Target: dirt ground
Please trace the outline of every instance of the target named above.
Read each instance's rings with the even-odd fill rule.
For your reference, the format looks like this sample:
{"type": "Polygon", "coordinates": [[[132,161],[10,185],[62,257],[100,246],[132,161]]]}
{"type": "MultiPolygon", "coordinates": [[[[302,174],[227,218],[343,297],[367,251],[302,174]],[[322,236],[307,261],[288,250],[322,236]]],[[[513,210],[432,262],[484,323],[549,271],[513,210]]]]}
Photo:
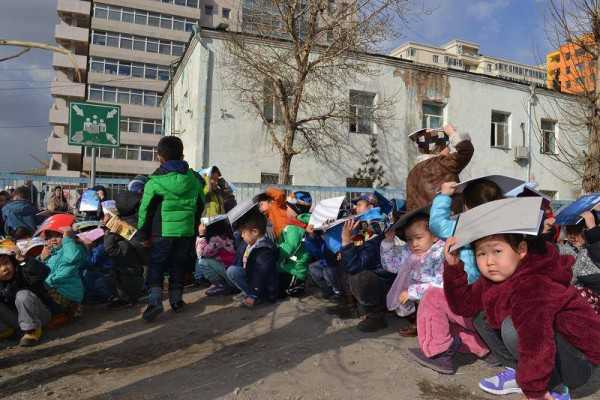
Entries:
{"type": "MultiPolygon", "coordinates": [[[[442,376],[413,364],[405,354],[407,349],[416,346],[416,339],[401,338],[396,332],[403,322],[390,315],[390,328],[374,334],[363,334],[356,329],[357,320],[342,321],[324,313],[325,303],[313,297],[294,299],[252,310],[239,309],[230,298],[206,298],[200,289],[185,294],[186,309],[182,314],[164,313],[154,325],[139,320],[142,307],[109,312],[100,307],[86,309],[81,321],[48,333],[43,344],[31,349],[21,349],[13,342],[0,343],[0,399],[129,399],[133,400],[192,399],[204,400],[219,399],[246,400],[260,399],[303,400],[370,399],[477,400],[494,399],[476,388],[478,380],[498,371],[465,355],[460,358],[461,367],[455,376],[442,376]]],[[[577,398],[600,399],[600,392],[592,393],[600,387],[600,379],[595,379],[593,383],[576,394],[577,398]]],[[[518,399],[520,396],[506,396],[506,400],[518,399]]]]}

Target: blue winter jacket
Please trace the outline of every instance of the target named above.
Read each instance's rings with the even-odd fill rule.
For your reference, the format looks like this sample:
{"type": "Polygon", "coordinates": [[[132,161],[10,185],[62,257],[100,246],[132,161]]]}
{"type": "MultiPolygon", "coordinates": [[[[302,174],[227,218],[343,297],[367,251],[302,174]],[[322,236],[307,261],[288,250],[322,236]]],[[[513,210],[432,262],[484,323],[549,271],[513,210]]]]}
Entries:
{"type": "Polygon", "coordinates": [[[36,229],[36,224],[35,220],[36,210],[34,206],[29,202],[25,200],[14,200],[7,203],[2,209],[2,216],[5,223],[5,233],[10,234],[20,227],[24,227],[28,229],[33,233],[36,229]]]}
{"type": "MultiPolygon", "coordinates": [[[[454,232],[457,221],[451,218],[451,208],[452,200],[450,196],[439,194],[434,199],[430,211],[430,217],[429,221],[430,231],[439,239],[445,240],[452,236],[454,232]]],[[[480,273],[476,264],[475,257],[473,250],[469,245],[459,250],[459,258],[464,264],[464,269],[467,275],[469,284],[474,282],[479,278],[480,273]]]]}

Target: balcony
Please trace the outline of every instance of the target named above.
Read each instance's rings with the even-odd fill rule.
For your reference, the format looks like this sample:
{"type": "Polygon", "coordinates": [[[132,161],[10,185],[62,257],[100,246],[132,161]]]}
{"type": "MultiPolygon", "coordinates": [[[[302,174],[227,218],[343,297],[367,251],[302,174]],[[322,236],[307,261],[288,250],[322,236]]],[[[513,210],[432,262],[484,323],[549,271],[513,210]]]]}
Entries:
{"type": "Polygon", "coordinates": [[[55,38],[57,42],[73,42],[88,43],[89,39],[89,28],[82,28],[68,25],[64,23],[60,23],[56,25],[55,32],[55,38]]]}
{"type": "Polygon", "coordinates": [[[56,109],[54,105],[50,107],[49,118],[49,123],[57,125],[68,125],[68,107],[57,107],[56,109]]]}
{"type": "Polygon", "coordinates": [[[75,69],[75,68],[79,69],[82,74],[86,74],[85,73],[87,66],[87,56],[83,55],[74,55],[70,57],[65,54],[57,53],[53,53],[53,61],[52,65],[56,68],[75,69]]]}
{"type": "Polygon", "coordinates": [[[89,18],[90,15],[91,5],[89,1],[73,0],[58,0],[57,5],[57,13],[60,15],[71,15],[84,16],[89,18]]]}
{"type": "Polygon", "coordinates": [[[51,85],[51,94],[52,96],[72,98],[83,99],[85,98],[85,84],[67,81],[54,81],[51,85]]]}

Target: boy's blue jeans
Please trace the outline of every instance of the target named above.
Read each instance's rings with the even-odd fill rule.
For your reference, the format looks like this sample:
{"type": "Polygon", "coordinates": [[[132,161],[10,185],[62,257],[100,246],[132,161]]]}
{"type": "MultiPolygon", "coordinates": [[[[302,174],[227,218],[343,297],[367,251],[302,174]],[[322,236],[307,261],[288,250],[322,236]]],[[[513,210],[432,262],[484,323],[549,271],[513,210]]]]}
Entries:
{"type": "Polygon", "coordinates": [[[309,271],[311,276],[313,280],[319,287],[324,295],[328,296],[341,293],[341,291],[338,287],[336,273],[335,269],[330,267],[319,260],[314,262],[309,265],[309,271]]]}
{"type": "Polygon", "coordinates": [[[147,284],[150,289],[149,304],[157,306],[162,304],[162,290],[165,272],[169,272],[169,295],[171,304],[175,304],[182,300],[185,270],[186,264],[194,247],[194,237],[160,237],[152,239],[147,279],[147,284]]]}
{"type": "Polygon", "coordinates": [[[249,286],[246,272],[244,268],[239,266],[230,266],[226,272],[228,278],[245,296],[250,297],[257,299],[258,295],[256,291],[249,286]]]}
{"type": "Polygon", "coordinates": [[[195,276],[197,279],[201,276],[208,280],[211,284],[216,285],[235,287],[234,283],[228,278],[225,266],[220,262],[213,258],[209,258],[203,257],[198,259],[195,270],[195,276]]]}

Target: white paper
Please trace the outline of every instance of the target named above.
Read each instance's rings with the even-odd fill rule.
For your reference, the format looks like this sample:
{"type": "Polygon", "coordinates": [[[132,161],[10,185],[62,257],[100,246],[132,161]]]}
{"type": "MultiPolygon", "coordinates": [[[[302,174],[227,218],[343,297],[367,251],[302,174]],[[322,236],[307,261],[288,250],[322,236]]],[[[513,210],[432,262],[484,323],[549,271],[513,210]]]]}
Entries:
{"type": "Polygon", "coordinates": [[[312,213],[309,221],[309,225],[311,225],[316,229],[322,229],[323,225],[328,221],[333,221],[337,219],[341,206],[346,196],[342,196],[340,197],[330,198],[322,200],[316,205],[312,213]]]}
{"type": "Polygon", "coordinates": [[[453,236],[457,239],[457,243],[450,249],[454,251],[477,240],[495,234],[505,234],[512,233],[530,235],[537,235],[543,216],[541,209],[542,197],[522,197],[520,198],[510,198],[489,202],[469,210],[459,215],[458,222],[453,236]]]}

